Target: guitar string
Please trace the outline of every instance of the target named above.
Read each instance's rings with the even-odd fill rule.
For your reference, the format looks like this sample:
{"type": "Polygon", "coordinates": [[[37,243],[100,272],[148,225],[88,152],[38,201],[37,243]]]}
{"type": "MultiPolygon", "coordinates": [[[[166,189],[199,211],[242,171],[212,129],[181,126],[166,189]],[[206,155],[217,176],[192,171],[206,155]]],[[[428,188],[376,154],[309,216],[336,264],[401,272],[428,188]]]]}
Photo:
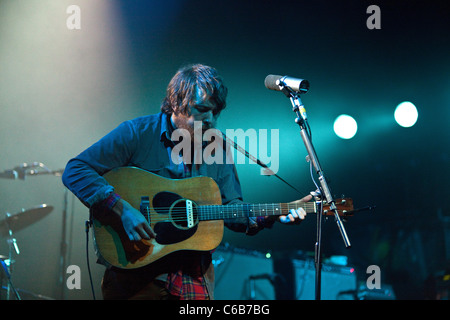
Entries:
{"type": "MultiPolygon", "coordinates": [[[[281,208],[281,211],[276,213],[262,210],[266,212],[261,212],[255,211],[250,215],[243,214],[243,211],[236,213],[233,207],[223,209],[227,206],[217,205],[218,206],[222,207],[222,211],[218,213],[219,212],[200,212],[196,215],[202,218],[200,221],[217,220],[228,218],[241,218],[251,216],[257,217],[260,216],[274,216],[285,215],[289,213],[290,208],[281,208]]],[[[142,213],[146,218],[148,222],[156,223],[161,222],[184,222],[188,219],[184,215],[186,214],[186,210],[183,208],[175,208],[170,211],[171,214],[175,213],[175,216],[169,214],[170,207],[155,207],[150,214],[150,222],[147,216],[147,213],[142,213]],[[163,209],[168,212],[155,212],[155,211],[163,209]]],[[[304,209],[315,209],[313,203],[304,203],[304,209]]],[[[214,207],[215,205],[204,205],[200,208],[210,207],[214,207]]],[[[315,213],[314,210],[306,213],[315,213]]],[[[195,220],[200,220],[196,218],[195,220]]]]}
{"type": "MultiPolygon", "coordinates": [[[[170,214],[174,214],[183,215],[187,212],[185,208],[174,208],[170,210],[171,207],[153,207],[150,213],[150,221],[155,223],[165,221],[175,221],[173,222],[182,221],[186,221],[186,217],[170,216],[172,217],[166,218],[170,214]],[[168,211],[166,212],[157,212],[160,211],[168,211]],[[162,216],[163,213],[166,216],[162,216]]],[[[236,218],[247,217],[248,215],[243,212],[236,213],[236,208],[243,206],[241,205],[231,206],[229,207],[218,205],[222,207],[221,211],[217,213],[216,209],[212,212],[208,212],[208,209],[202,210],[204,211],[196,214],[202,216],[202,218],[213,218],[209,220],[215,220],[222,218],[236,218]]],[[[268,204],[274,208],[280,207],[281,211],[275,213],[273,209],[263,209],[259,211],[254,209],[250,216],[261,216],[284,215],[289,213],[289,203],[287,208],[283,208],[278,204],[268,204]]],[[[314,209],[314,203],[305,203],[303,207],[306,209],[314,209]]],[[[201,209],[208,208],[212,208],[216,205],[206,205],[201,207],[201,209]]],[[[143,212],[144,216],[148,219],[148,212],[143,212]]],[[[251,206],[258,206],[254,204],[251,206]]],[[[264,203],[263,205],[267,207],[264,203]]]]}
{"type": "MultiPolygon", "coordinates": [[[[289,208],[285,206],[278,205],[274,205],[271,207],[275,208],[286,209],[290,209],[299,208],[299,206],[297,205],[292,204],[293,208],[289,208]]],[[[217,205],[218,207],[222,207],[223,209],[221,210],[227,211],[225,210],[231,211],[236,210],[236,208],[244,207],[240,205],[233,207],[231,207],[226,208],[222,205],[217,205]]],[[[150,207],[151,209],[156,210],[169,210],[173,207],[150,207]]],[[[187,210],[184,208],[177,208],[177,207],[172,209],[172,211],[175,210],[182,211],[180,212],[184,212],[187,210]]],[[[200,207],[202,211],[203,208],[211,208],[215,207],[215,205],[211,205],[203,206],[203,205],[200,207]]],[[[302,208],[314,209],[314,205],[309,205],[307,206],[302,206],[302,208]]],[[[260,210],[266,210],[267,209],[262,208],[262,209],[260,207],[260,210]]],[[[252,210],[256,210],[258,209],[253,209],[255,208],[254,206],[252,210]]],[[[265,204],[264,207],[268,208],[265,204]]],[[[267,210],[272,210],[273,209],[269,209],[267,210]]],[[[217,212],[217,209],[213,209],[216,210],[217,212]]]]}
{"type": "MultiPolygon", "coordinates": [[[[183,218],[169,217],[160,217],[156,215],[152,215],[149,221],[147,217],[145,217],[148,223],[170,222],[186,222],[187,220],[184,216],[183,218]]],[[[225,217],[221,217],[223,218],[217,217],[215,217],[211,219],[202,219],[194,218],[194,221],[203,221],[222,220],[227,218],[225,217]]],[[[247,216],[237,216],[235,217],[228,217],[231,218],[242,218],[247,216]]],[[[282,214],[280,215],[284,215],[286,214],[282,214]]]]}
{"type": "MultiPolygon", "coordinates": [[[[201,206],[200,209],[204,214],[209,214],[213,215],[232,212],[233,214],[236,210],[248,212],[247,211],[253,212],[264,211],[273,211],[276,209],[280,209],[281,211],[285,210],[289,210],[300,207],[297,205],[291,204],[292,207],[279,205],[274,203],[271,208],[266,205],[262,205],[266,208],[260,208],[262,207],[257,208],[254,206],[250,209],[246,208],[244,209],[242,205],[239,205],[227,207],[220,205],[216,206],[222,208],[219,212],[215,205],[211,205],[201,206]],[[208,212],[209,209],[212,212],[208,212]]],[[[187,209],[183,208],[161,207],[150,207],[151,210],[156,211],[163,211],[185,213],[187,209]]],[[[316,205],[312,204],[310,205],[305,205],[301,208],[308,209],[314,209],[316,205]]]]}

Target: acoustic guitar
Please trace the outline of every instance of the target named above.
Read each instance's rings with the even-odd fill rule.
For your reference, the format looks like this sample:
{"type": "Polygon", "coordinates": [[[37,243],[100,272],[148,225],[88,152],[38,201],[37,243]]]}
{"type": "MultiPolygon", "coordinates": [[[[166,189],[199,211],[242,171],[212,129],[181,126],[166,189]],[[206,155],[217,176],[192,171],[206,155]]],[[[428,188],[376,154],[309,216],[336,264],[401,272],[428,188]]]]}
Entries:
{"type": "MultiPolygon", "coordinates": [[[[93,227],[96,253],[103,262],[122,269],[134,269],[148,265],[174,252],[182,250],[207,251],[215,249],[222,241],[224,224],[223,220],[232,218],[283,215],[288,214],[290,209],[304,208],[307,213],[316,213],[318,210],[316,202],[303,202],[295,201],[288,203],[256,204],[244,204],[222,205],[219,187],[212,178],[202,176],[183,179],[168,179],[135,167],[121,167],[108,172],[102,176],[115,188],[115,192],[143,214],[157,235],[156,238],[150,240],[130,241],[123,227],[120,217],[105,210],[91,209],[91,220],[93,227]]],[[[353,210],[353,204],[351,199],[340,199],[335,202],[340,215],[346,215],[353,210]]],[[[323,214],[328,215],[335,215],[328,211],[329,206],[323,205],[323,214]]]]}

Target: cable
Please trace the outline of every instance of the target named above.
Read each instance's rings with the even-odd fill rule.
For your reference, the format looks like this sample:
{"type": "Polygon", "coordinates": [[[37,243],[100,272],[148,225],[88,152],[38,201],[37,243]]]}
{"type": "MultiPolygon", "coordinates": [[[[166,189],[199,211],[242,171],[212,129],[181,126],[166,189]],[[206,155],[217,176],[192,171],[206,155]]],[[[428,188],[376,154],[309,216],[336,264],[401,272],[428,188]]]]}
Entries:
{"type": "Polygon", "coordinates": [[[89,260],[89,245],[88,247],[89,239],[89,228],[91,227],[92,223],[89,219],[85,222],[86,240],[86,253],[87,265],[90,282],[93,299],[96,300],[94,286],[93,288],[93,284],[91,272],[89,260]]]}
{"type": "Polygon", "coordinates": [[[310,173],[312,181],[316,187],[316,192],[320,192],[321,194],[321,189],[318,185],[314,178],[313,169],[312,160],[311,162],[308,155],[307,157],[308,160],[307,160],[310,164],[310,173]]]}
{"type": "Polygon", "coordinates": [[[225,137],[226,142],[230,144],[237,150],[243,154],[248,158],[257,164],[265,169],[267,173],[271,173],[268,176],[272,175],[276,177],[287,185],[291,188],[296,191],[300,194],[302,194],[299,190],[282,178],[276,174],[264,163],[254,156],[252,155],[246,150],[240,146],[231,139],[226,136],[225,133],[221,132],[221,133],[224,139],[225,137]]]}

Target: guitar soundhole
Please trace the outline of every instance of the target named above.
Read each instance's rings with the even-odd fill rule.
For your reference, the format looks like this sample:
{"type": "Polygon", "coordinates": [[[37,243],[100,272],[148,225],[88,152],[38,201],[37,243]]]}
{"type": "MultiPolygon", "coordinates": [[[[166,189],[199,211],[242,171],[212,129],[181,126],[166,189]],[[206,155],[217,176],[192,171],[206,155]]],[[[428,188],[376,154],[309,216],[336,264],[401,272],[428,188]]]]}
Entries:
{"type": "Polygon", "coordinates": [[[154,196],[152,201],[153,207],[157,213],[165,216],[164,220],[155,224],[154,229],[157,234],[156,241],[161,244],[170,244],[179,242],[187,239],[194,235],[197,230],[198,222],[198,215],[195,203],[192,201],[192,211],[188,211],[188,200],[174,193],[168,192],[160,192],[154,196]]]}
{"type": "Polygon", "coordinates": [[[198,218],[196,206],[193,202],[189,203],[189,200],[184,199],[180,199],[173,203],[171,208],[170,213],[171,222],[177,227],[183,230],[189,229],[195,226],[198,222],[198,218]]]}

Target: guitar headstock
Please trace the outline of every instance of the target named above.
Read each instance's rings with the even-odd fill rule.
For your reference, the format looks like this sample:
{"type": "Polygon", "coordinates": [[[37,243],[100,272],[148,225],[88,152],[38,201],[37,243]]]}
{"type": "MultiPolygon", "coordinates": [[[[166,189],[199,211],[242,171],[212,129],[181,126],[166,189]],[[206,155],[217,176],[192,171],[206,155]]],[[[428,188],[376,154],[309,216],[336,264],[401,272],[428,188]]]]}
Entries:
{"type": "MultiPolygon", "coordinates": [[[[353,215],[352,211],[354,210],[353,204],[353,200],[350,198],[340,198],[342,199],[337,199],[336,198],[335,203],[339,216],[345,216],[343,217],[351,216],[353,215]]],[[[334,212],[330,210],[330,205],[324,202],[323,203],[323,215],[328,216],[334,216],[334,212]]]]}

